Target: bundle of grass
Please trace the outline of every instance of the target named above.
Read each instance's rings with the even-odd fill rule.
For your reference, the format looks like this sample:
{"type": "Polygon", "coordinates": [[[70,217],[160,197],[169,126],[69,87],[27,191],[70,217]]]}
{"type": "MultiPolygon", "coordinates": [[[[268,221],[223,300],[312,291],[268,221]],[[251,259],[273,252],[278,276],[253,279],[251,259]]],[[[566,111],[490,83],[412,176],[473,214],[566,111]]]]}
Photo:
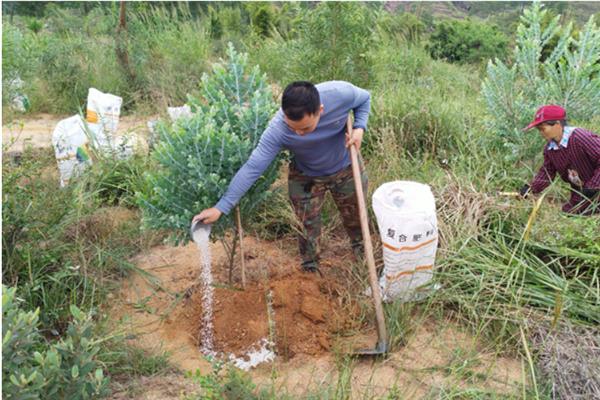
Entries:
{"type": "Polygon", "coordinates": [[[531,338],[533,345],[537,350],[537,364],[544,378],[552,384],[549,389],[552,399],[585,399],[600,398],[600,329],[593,327],[583,327],[565,323],[558,329],[554,329],[548,324],[541,324],[535,327],[531,338]]]}
{"type": "Polygon", "coordinates": [[[461,184],[456,177],[449,175],[447,184],[443,187],[436,190],[436,197],[440,232],[441,248],[448,248],[456,240],[478,235],[481,231],[481,227],[486,215],[494,205],[494,199],[484,193],[478,192],[471,183],[467,184],[461,184]]]}

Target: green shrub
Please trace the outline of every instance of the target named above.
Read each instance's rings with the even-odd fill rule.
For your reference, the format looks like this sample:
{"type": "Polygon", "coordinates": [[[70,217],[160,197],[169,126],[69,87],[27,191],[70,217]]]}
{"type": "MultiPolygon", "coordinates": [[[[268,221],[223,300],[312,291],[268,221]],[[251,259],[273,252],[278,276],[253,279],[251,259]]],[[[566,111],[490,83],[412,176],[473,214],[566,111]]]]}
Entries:
{"type": "Polygon", "coordinates": [[[293,61],[299,68],[296,76],[308,80],[319,82],[330,80],[345,80],[350,81],[359,86],[367,86],[371,78],[368,50],[374,44],[372,35],[373,15],[367,7],[358,3],[332,2],[322,2],[315,9],[306,13],[304,18],[299,27],[300,43],[293,61]]]}
{"type": "Polygon", "coordinates": [[[79,32],[75,32],[66,36],[51,35],[46,40],[45,46],[41,51],[39,66],[35,80],[32,96],[32,108],[38,111],[48,111],[56,113],[74,113],[85,109],[89,87],[94,87],[102,91],[116,94],[124,97],[124,104],[128,105],[132,101],[126,88],[128,84],[122,75],[117,64],[113,46],[103,41],[85,36],[79,32]]]}
{"type": "MultiPolygon", "coordinates": [[[[600,269],[600,231],[599,227],[600,217],[580,216],[550,212],[542,212],[532,230],[531,237],[531,250],[541,257],[553,256],[559,258],[562,265],[567,265],[572,273],[579,269],[585,276],[595,269],[600,269]]],[[[593,275],[589,275],[587,280],[592,280],[593,275]]],[[[574,272],[573,276],[578,275],[574,272]]]]}
{"type": "Polygon", "coordinates": [[[20,71],[25,65],[27,59],[24,47],[24,36],[17,27],[7,21],[3,21],[2,30],[2,85],[5,90],[3,90],[3,97],[8,94],[7,91],[9,82],[19,76],[20,76],[20,71]]]}
{"type": "Polygon", "coordinates": [[[420,42],[426,28],[425,24],[415,14],[403,12],[404,13],[395,14],[385,11],[377,18],[377,28],[379,36],[401,43],[403,42],[412,44],[420,42]]]}
{"type": "MultiPolygon", "coordinates": [[[[200,76],[206,71],[213,47],[204,21],[192,17],[188,5],[166,6],[130,6],[127,10],[127,30],[125,44],[133,76],[119,65],[115,49],[116,31],[118,20],[118,5],[93,7],[89,13],[84,13],[78,8],[65,8],[50,4],[45,22],[47,27],[35,34],[26,28],[18,28],[9,24],[4,28],[3,65],[7,78],[19,75],[26,85],[25,92],[29,97],[34,111],[61,113],[74,113],[85,106],[88,90],[91,86],[123,97],[123,110],[127,111],[135,106],[154,112],[184,102],[187,95],[198,86],[200,76]]],[[[3,104],[8,104],[5,97],[3,104]]]]}
{"type": "Polygon", "coordinates": [[[23,32],[15,25],[3,20],[2,30],[2,105],[4,113],[10,115],[13,101],[20,95],[27,95],[30,90],[30,84],[34,74],[35,67],[37,61],[34,46],[36,39],[31,37],[31,33],[23,32]]]}
{"type": "Polygon", "coordinates": [[[50,344],[46,343],[38,328],[39,309],[32,311],[24,311],[19,307],[15,289],[2,285],[2,332],[3,336],[2,347],[2,394],[4,399],[47,399],[51,398],[90,399],[106,394],[108,381],[97,361],[98,343],[93,337],[91,317],[82,313],[76,306],[71,306],[73,321],[69,325],[65,337],[56,343],[50,344]]]}
{"type": "Polygon", "coordinates": [[[247,3],[243,3],[250,17],[250,22],[253,32],[261,38],[270,37],[276,22],[276,12],[271,3],[265,2],[249,2],[247,3]]]}
{"type": "Polygon", "coordinates": [[[467,63],[476,63],[482,61],[486,61],[491,58],[498,57],[502,58],[505,54],[508,43],[508,39],[497,27],[467,19],[459,21],[455,20],[450,21],[446,20],[436,24],[434,31],[431,35],[430,42],[427,47],[431,55],[435,59],[445,59],[450,62],[467,63]]]}
{"type": "Polygon", "coordinates": [[[43,26],[43,22],[40,20],[34,17],[33,17],[28,20],[27,24],[27,28],[33,32],[35,34],[39,33],[42,30],[43,26]]]}
{"type": "Polygon", "coordinates": [[[304,10],[295,22],[289,37],[275,35],[273,39],[262,42],[253,58],[269,76],[280,82],[282,86],[294,80],[308,80],[316,83],[331,80],[346,80],[363,87],[367,86],[372,78],[370,66],[369,49],[375,44],[372,29],[374,22],[373,12],[363,4],[347,2],[324,2],[318,4],[314,9],[304,10]]]}
{"type": "Polygon", "coordinates": [[[508,65],[497,59],[488,63],[487,76],[482,85],[481,91],[488,113],[488,125],[496,142],[507,147],[506,157],[513,161],[531,159],[539,152],[541,144],[537,135],[525,134],[521,131],[531,120],[536,109],[543,104],[559,104],[567,110],[569,119],[580,121],[587,121],[600,115],[600,75],[597,70],[600,60],[600,29],[596,26],[592,16],[580,32],[578,41],[571,38],[571,25],[562,30],[562,34],[551,54],[542,61],[544,49],[549,42],[560,29],[558,16],[543,28],[546,13],[541,4],[537,2],[524,11],[517,33],[517,44],[513,53],[514,64],[508,65]]]}
{"type": "Polygon", "coordinates": [[[48,16],[45,21],[45,28],[36,35],[30,34],[29,50],[35,57],[35,62],[29,65],[29,77],[24,79],[27,86],[26,94],[30,97],[32,110],[40,112],[67,113],[74,113],[85,107],[89,87],[95,87],[104,92],[111,92],[125,97],[125,106],[129,105],[131,101],[126,90],[128,83],[119,70],[115,55],[113,35],[117,19],[109,10],[102,8],[95,8],[88,14],[81,14],[80,10],[49,5],[48,16]]]}
{"type": "Polygon", "coordinates": [[[212,371],[206,374],[202,374],[199,369],[193,373],[187,372],[185,376],[195,383],[200,387],[200,392],[190,396],[186,396],[184,400],[218,400],[225,399],[232,400],[236,399],[251,400],[285,399],[291,397],[280,393],[275,394],[272,387],[259,389],[252,379],[247,373],[229,365],[216,361],[212,361],[212,371]]]}
{"type": "Polygon", "coordinates": [[[144,191],[146,183],[144,176],[145,172],[153,168],[152,160],[145,155],[137,154],[125,159],[109,157],[96,159],[94,164],[87,169],[82,182],[85,186],[87,191],[93,194],[96,200],[100,205],[109,206],[124,206],[133,208],[137,206],[135,198],[135,193],[144,191]]]}
{"type": "Polygon", "coordinates": [[[374,52],[373,59],[377,60],[372,67],[377,78],[372,105],[373,114],[370,123],[369,133],[364,136],[369,149],[372,141],[377,139],[380,130],[391,130],[396,135],[403,150],[413,154],[433,154],[441,160],[460,157],[461,144],[480,135],[477,120],[482,113],[476,102],[477,81],[472,78],[478,72],[473,68],[469,69],[434,60],[421,47],[404,45],[396,48],[383,47],[374,52]]]}
{"type": "MultiPolygon", "coordinates": [[[[246,54],[238,54],[230,45],[227,60],[215,66],[212,74],[202,76],[202,98],[189,98],[195,112],[193,117],[181,120],[171,127],[163,124],[158,127],[160,141],[152,154],[160,167],[146,176],[150,192],[139,194],[140,205],[144,211],[144,222],[148,227],[169,229],[178,240],[189,240],[188,233],[192,217],[203,209],[214,206],[227,188],[233,176],[249,157],[276,108],[271,92],[266,80],[257,67],[249,69],[246,54]]],[[[240,206],[243,216],[249,215],[256,206],[268,196],[270,186],[277,176],[279,162],[273,162],[241,201],[240,206]]],[[[218,233],[230,222],[230,218],[221,218],[214,231],[218,233]]]]}
{"type": "Polygon", "coordinates": [[[2,232],[2,249],[3,283],[12,286],[19,284],[20,296],[26,300],[29,308],[42,307],[41,321],[50,328],[56,329],[67,316],[69,311],[65,304],[65,293],[76,294],[65,288],[79,285],[81,278],[78,272],[70,268],[73,264],[68,255],[73,249],[73,243],[62,239],[64,223],[70,211],[74,209],[72,188],[59,189],[57,180],[49,180],[39,176],[44,174],[44,167],[52,163],[52,167],[57,168],[49,150],[46,154],[26,152],[21,158],[20,165],[14,165],[6,157],[3,161],[2,176],[3,183],[2,232]]]}

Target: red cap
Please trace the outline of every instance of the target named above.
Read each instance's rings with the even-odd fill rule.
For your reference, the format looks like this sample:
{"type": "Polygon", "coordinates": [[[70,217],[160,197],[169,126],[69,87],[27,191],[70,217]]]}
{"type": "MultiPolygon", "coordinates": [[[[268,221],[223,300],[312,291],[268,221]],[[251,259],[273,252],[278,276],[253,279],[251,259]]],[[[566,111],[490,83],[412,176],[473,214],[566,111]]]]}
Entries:
{"type": "Polygon", "coordinates": [[[525,128],[522,130],[526,131],[542,123],[547,121],[564,120],[566,117],[566,113],[565,109],[557,105],[546,105],[541,107],[536,111],[534,121],[532,122],[525,128]]]}

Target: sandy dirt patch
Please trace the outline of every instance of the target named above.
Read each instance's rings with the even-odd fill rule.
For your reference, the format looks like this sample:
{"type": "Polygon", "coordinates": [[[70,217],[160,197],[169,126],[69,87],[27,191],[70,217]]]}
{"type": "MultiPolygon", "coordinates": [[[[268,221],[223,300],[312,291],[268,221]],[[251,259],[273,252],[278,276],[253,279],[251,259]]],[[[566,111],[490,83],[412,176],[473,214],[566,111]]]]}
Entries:
{"type": "MultiPolygon", "coordinates": [[[[5,151],[9,153],[21,153],[25,147],[30,146],[36,148],[52,147],[52,134],[58,122],[69,116],[60,116],[49,114],[38,114],[25,118],[18,118],[2,126],[2,144],[5,151]]],[[[149,134],[147,125],[147,121],[158,118],[156,116],[152,117],[136,116],[121,116],[119,122],[117,132],[117,136],[134,133],[143,138],[147,138],[149,134]]]]}
{"type": "MultiPolygon", "coordinates": [[[[330,337],[342,328],[352,323],[350,309],[342,295],[343,289],[336,279],[327,279],[327,275],[307,274],[298,270],[299,258],[272,244],[249,237],[245,240],[248,283],[246,290],[240,290],[238,267],[234,272],[234,286],[228,285],[227,259],[223,248],[217,244],[211,244],[215,281],[213,318],[215,351],[240,357],[262,339],[273,339],[277,354],[285,360],[300,354],[318,355],[330,350],[330,337]],[[270,295],[275,331],[270,333],[267,300],[270,295]]],[[[119,295],[119,306],[115,313],[135,334],[135,340],[145,347],[166,349],[173,353],[172,360],[182,369],[206,369],[207,365],[198,350],[202,317],[202,290],[197,281],[200,269],[200,259],[197,247],[193,243],[180,247],[161,246],[153,249],[150,254],[141,255],[133,261],[146,273],[134,275],[123,287],[119,295]]]]}

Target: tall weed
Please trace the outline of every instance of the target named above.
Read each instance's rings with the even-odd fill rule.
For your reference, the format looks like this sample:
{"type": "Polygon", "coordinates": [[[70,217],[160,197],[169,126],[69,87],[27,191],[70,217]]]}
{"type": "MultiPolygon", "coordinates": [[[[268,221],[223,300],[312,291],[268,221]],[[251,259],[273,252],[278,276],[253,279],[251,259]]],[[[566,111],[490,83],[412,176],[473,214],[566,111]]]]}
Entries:
{"type": "Polygon", "coordinates": [[[202,74],[209,70],[212,51],[212,41],[206,26],[201,20],[192,18],[188,7],[180,4],[176,8],[152,7],[131,14],[129,22],[130,46],[130,56],[134,64],[137,78],[135,95],[139,105],[150,104],[153,110],[162,110],[168,106],[178,106],[184,104],[188,94],[197,92],[202,74]]]}
{"type": "MultiPolygon", "coordinates": [[[[472,79],[476,71],[457,67],[441,62],[432,60],[423,49],[418,47],[403,46],[394,48],[390,47],[380,47],[372,58],[379,60],[372,66],[376,73],[378,94],[372,101],[373,114],[370,124],[372,130],[384,127],[398,134],[398,144],[406,151],[414,155],[428,153],[446,161],[459,155],[460,146],[469,138],[473,138],[481,134],[482,127],[476,122],[483,112],[476,102],[476,80],[472,79]]],[[[365,137],[370,140],[369,135],[365,137]]]]}
{"type": "MultiPolygon", "coordinates": [[[[139,215],[133,210],[107,208],[107,190],[112,191],[108,199],[126,198],[134,186],[119,183],[117,191],[108,185],[106,175],[92,171],[77,182],[63,189],[59,188],[54,157],[50,151],[25,151],[18,165],[13,163],[5,157],[3,161],[2,255],[3,283],[18,287],[18,295],[25,300],[29,309],[41,308],[40,319],[46,330],[63,331],[70,316],[69,306],[72,304],[86,310],[99,304],[108,288],[106,284],[118,275],[125,274],[132,269],[125,258],[141,248],[144,236],[139,235],[139,215]]],[[[130,168],[121,171],[121,179],[110,178],[112,182],[135,182],[135,168],[130,168]],[[129,170],[133,170],[131,179],[125,177],[129,170]]],[[[93,167],[111,171],[98,163],[93,167]]]]}

